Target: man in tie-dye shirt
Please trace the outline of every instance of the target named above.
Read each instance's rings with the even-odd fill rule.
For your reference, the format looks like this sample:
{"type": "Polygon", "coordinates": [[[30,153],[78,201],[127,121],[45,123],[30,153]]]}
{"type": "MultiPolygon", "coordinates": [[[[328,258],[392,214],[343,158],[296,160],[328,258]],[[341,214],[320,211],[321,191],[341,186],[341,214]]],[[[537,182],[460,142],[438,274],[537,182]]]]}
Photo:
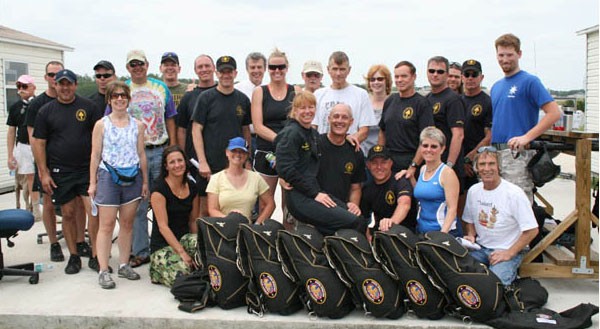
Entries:
{"type": "MultiPolygon", "coordinates": [[[[152,191],[154,180],[159,176],[163,149],[167,144],[172,145],[176,144],[176,131],[175,120],[176,110],[171,93],[166,85],[162,81],[147,77],[149,63],[144,52],[140,50],[131,50],[127,55],[126,68],[132,77],[125,82],[131,87],[131,100],[129,106],[129,113],[135,118],[143,122],[146,128],[145,133],[145,152],[148,163],[149,187],[152,191]]],[[[136,267],[149,262],[149,240],[147,220],[148,199],[143,199],[139,206],[134,224],[132,253],[131,266],[136,267]]]]}

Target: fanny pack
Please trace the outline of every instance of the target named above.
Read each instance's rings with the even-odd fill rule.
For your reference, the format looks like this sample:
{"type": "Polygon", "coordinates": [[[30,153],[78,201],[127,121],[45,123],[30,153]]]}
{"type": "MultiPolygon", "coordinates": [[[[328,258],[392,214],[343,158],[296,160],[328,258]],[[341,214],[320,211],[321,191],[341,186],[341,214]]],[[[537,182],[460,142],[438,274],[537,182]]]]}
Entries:
{"type": "Polygon", "coordinates": [[[133,185],[137,176],[139,173],[139,165],[128,167],[122,167],[118,168],[110,165],[105,161],[103,159],[103,163],[109,172],[114,183],[121,186],[128,186],[133,185]]]}

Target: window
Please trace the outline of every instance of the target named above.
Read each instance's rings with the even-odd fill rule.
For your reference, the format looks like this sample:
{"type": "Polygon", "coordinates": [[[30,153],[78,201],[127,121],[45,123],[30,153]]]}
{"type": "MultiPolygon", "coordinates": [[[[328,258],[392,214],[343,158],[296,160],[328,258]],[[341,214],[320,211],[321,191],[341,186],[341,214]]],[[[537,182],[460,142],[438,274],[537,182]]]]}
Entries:
{"type": "Polygon", "coordinates": [[[28,68],[29,64],[27,63],[13,61],[9,61],[5,60],[4,65],[5,70],[4,71],[5,101],[6,99],[5,108],[6,113],[9,107],[20,99],[17,93],[16,82],[19,76],[26,74],[29,72],[28,68]]]}

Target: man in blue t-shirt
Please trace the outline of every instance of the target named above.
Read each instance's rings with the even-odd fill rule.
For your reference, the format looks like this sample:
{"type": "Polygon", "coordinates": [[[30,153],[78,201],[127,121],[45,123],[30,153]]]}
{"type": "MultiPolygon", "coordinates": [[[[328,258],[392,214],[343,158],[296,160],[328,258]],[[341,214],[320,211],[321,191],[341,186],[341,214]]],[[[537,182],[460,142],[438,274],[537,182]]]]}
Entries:
{"type": "Polygon", "coordinates": [[[527,164],[536,151],[525,150],[531,141],[538,137],[552,126],[560,117],[560,112],[557,104],[538,78],[524,71],[519,68],[519,60],[522,55],[520,47],[520,41],[514,34],[505,34],[496,39],[495,44],[498,62],[504,73],[505,77],[494,84],[491,90],[492,106],[493,110],[492,143],[500,152],[501,160],[501,170],[503,178],[519,186],[524,190],[531,202],[533,202],[533,182],[527,170],[527,164]],[[540,107],[546,114],[538,123],[539,111],[540,107]]]}

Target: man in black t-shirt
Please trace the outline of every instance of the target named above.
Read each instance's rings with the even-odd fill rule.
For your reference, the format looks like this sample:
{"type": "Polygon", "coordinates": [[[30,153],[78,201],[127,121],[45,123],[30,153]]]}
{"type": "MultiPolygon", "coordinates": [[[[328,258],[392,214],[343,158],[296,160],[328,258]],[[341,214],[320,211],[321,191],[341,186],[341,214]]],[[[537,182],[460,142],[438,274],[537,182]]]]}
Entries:
{"type": "Polygon", "coordinates": [[[318,144],[320,156],[317,180],[322,190],[344,202],[347,206],[349,211],[358,216],[361,214],[359,209],[361,194],[361,185],[366,179],[364,156],[361,150],[356,150],[346,139],[348,131],[353,121],[352,111],[349,105],[340,103],[332,108],[328,116],[329,129],[328,133],[320,135],[318,144]]]}
{"type": "Polygon", "coordinates": [[[229,139],[236,137],[243,136],[250,146],[250,101],[247,96],[234,88],[234,82],[237,75],[237,67],[235,59],[229,56],[223,56],[218,59],[216,64],[218,83],[216,87],[202,92],[196,102],[192,118],[192,132],[193,142],[199,164],[199,191],[201,202],[201,216],[207,216],[206,195],[206,187],[211,174],[226,169],[227,163],[225,152],[229,139]]]}
{"type": "Polygon", "coordinates": [[[431,91],[426,97],[429,101],[432,108],[434,118],[435,126],[445,134],[447,142],[445,151],[442,155],[442,160],[450,167],[454,169],[461,183],[461,191],[463,187],[463,166],[462,145],[464,137],[465,109],[464,104],[459,95],[453,92],[448,86],[448,60],[442,56],[436,56],[429,59],[427,75],[431,87],[431,91]]]}
{"type": "Polygon", "coordinates": [[[392,170],[396,172],[407,170],[408,179],[415,174],[417,167],[422,163],[422,157],[418,151],[420,133],[424,128],[435,125],[431,108],[426,98],[415,91],[416,69],[414,65],[407,61],[401,61],[394,67],[394,80],[399,94],[392,94],[385,100],[381,119],[379,123],[380,130],[378,144],[386,146],[394,163],[392,170]]]}
{"type": "Polygon", "coordinates": [[[373,213],[376,221],[375,230],[386,231],[393,225],[401,224],[414,231],[416,226],[417,205],[413,197],[413,189],[408,179],[404,177],[398,180],[393,177],[392,166],[392,161],[386,147],[382,145],[375,145],[369,151],[367,161],[367,167],[373,177],[373,181],[362,188],[361,209],[363,214],[369,214],[373,213]]]}
{"type": "Polygon", "coordinates": [[[78,203],[78,198],[82,201],[90,220],[88,225],[93,252],[95,255],[95,240],[98,229],[98,218],[91,215],[91,206],[87,191],[89,184],[89,169],[91,149],[91,135],[95,122],[102,117],[102,111],[95,106],[90,100],[80,97],[75,94],[77,87],[77,77],[72,71],[64,69],[58,72],[55,77],[56,83],[57,99],[48,103],[41,108],[35,120],[33,135],[34,139],[32,145],[41,183],[45,193],[51,197],[54,204],[61,206],[63,233],[71,256],[65,269],[65,273],[70,274],[78,273],[81,268],[81,260],[76,246],[77,230],[76,219],[78,203]]]}
{"type": "Polygon", "coordinates": [[[114,67],[112,63],[105,60],[100,60],[93,68],[94,72],[95,82],[97,86],[98,91],[88,98],[95,103],[97,108],[103,111],[106,109],[107,103],[105,98],[107,86],[109,83],[117,80],[116,72],[114,67]]]}

